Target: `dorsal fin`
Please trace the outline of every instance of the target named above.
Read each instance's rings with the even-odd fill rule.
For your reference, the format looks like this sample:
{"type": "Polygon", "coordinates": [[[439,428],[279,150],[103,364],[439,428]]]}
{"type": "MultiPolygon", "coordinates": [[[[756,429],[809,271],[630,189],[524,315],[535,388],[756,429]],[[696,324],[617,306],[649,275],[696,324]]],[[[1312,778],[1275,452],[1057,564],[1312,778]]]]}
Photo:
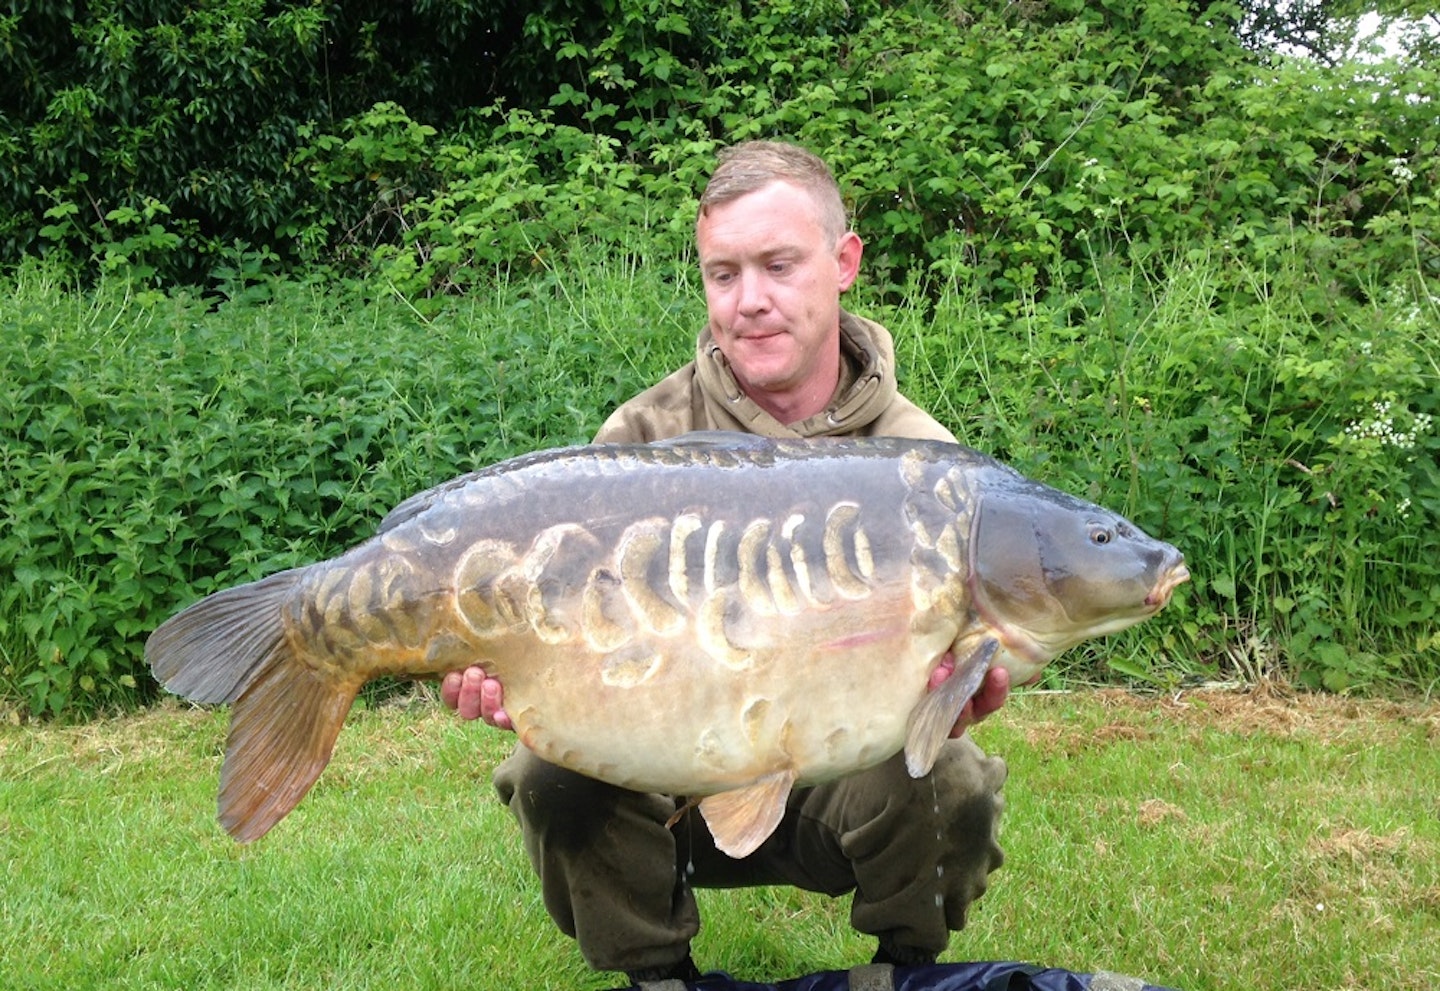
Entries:
{"type": "Polygon", "coordinates": [[[652,442],[650,446],[665,447],[697,447],[709,449],[740,450],[760,451],[773,449],[775,445],[772,439],[756,434],[737,431],[717,430],[699,430],[652,442]]]}
{"type": "Polygon", "coordinates": [[[381,521],[376,530],[377,535],[392,530],[424,512],[448,494],[483,478],[501,475],[535,465],[565,460],[586,452],[589,448],[579,445],[540,450],[515,456],[448,480],[410,496],[395,506],[381,521]]]}

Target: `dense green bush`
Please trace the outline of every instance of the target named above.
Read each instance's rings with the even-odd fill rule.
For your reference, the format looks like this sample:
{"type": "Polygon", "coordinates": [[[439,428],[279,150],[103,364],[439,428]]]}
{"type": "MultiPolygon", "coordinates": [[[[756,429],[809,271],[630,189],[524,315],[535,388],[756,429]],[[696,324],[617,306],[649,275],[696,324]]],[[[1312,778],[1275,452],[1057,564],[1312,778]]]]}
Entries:
{"type": "MultiPolygon", "coordinates": [[[[0,398],[0,556],[12,575],[0,588],[0,699],[39,713],[81,712],[150,697],[155,689],[140,659],[144,636],[174,609],[209,591],[332,554],[370,534],[387,509],[414,491],[515,453],[587,439],[613,406],[688,358],[704,312],[697,288],[682,268],[629,263],[585,243],[470,298],[439,299],[428,317],[393,296],[368,300],[298,282],[253,283],[214,311],[189,294],[68,290],[27,270],[1,310],[0,334],[20,345],[0,352],[0,375],[11,386],[0,398]]],[[[884,305],[880,287],[860,288],[851,305],[886,321],[896,333],[905,390],[973,445],[993,452],[1035,477],[1117,508],[1185,550],[1196,578],[1158,620],[1075,652],[1057,674],[1068,680],[1130,676],[1168,684],[1190,675],[1288,678],[1333,689],[1406,685],[1428,691],[1440,677],[1440,430],[1440,299],[1399,282],[1361,304],[1331,285],[1297,247],[1271,270],[1250,269],[1219,241],[1173,262],[1163,283],[1116,256],[1095,256],[1094,288],[1053,288],[1010,309],[995,307],[971,286],[913,284],[902,307],[884,305]]]]}
{"type": "Polygon", "coordinates": [[[28,252],[51,250],[107,268],[195,278],[200,260],[234,238],[258,243],[257,232],[276,229],[292,209],[299,190],[275,167],[295,144],[298,124],[326,113],[324,104],[306,78],[313,58],[325,47],[323,19],[298,5],[273,18],[251,0],[196,7],[161,0],[138,4],[98,3],[80,9],[61,3],[26,5],[0,23],[0,70],[9,81],[0,100],[0,168],[8,178],[0,192],[0,258],[12,260],[28,252]]]}
{"type": "Polygon", "coordinates": [[[688,207],[718,146],[748,136],[794,136],[831,160],[851,191],[873,281],[899,289],[912,271],[940,263],[1003,303],[1032,292],[1045,279],[1086,280],[1088,241],[1156,260],[1191,238],[1224,231],[1257,262],[1272,243],[1306,230],[1317,251],[1360,251],[1366,279],[1384,285],[1419,261],[1431,278],[1440,265],[1433,239],[1415,238],[1405,214],[1435,220],[1435,68],[1417,62],[1365,68],[1274,57],[1240,43],[1241,7],[1127,0],[990,5],[779,0],[769,3],[579,0],[520,6],[472,0],[457,3],[265,5],[239,0],[202,8],[154,0],[91,5],[73,19],[66,5],[40,4],[0,20],[0,70],[19,82],[0,95],[0,168],[15,178],[0,190],[0,265],[37,251],[162,282],[223,280],[226,270],[320,263],[382,276],[412,298],[460,291],[580,234],[626,251],[639,240],[668,252],[684,242],[688,207]]]}
{"type": "Polygon", "coordinates": [[[912,374],[911,389],[973,445],[993,452],[1045,480],[1123,510],[1185,550],[1194,574],[1193,586],[1164,621],[1161,652],[1155,650],[1153,624],[1082,650],[1074,663],[1097,681],[1110,669],[1167,680],[1198,671],[1251,680],[1271,676],[1334,690],[1401,682],[1433,691],[1440,669],[1440,295],[1403,282],[1375,291],[1373,303],[1356,303],[1295,247],[1269,271],[1251,268],[1224,243],[1175,261],[1165,282],[1148,283],[1141,271],[1096,258],[1098,290],[1051,292],[1007,315],[964,293],[947,294],[902,337],[900,361],[912,374]]]}
{"type": "Polygon", "coordinates": [[[308,129],[346,119],[387,98],[421,109],[432,123],[448,124],[460,108],[545,99],[554,87],[524,33],[525,6],[493,0],[313,2],[106,0],[79,5],[63,0],[11,5],[0,24],[0,168],[0,265],[43,251],[101,271],[120,269],[167,282],[202,282],[229,257],[254,253],[273,261],[298,258],[294,221],[315,190],[291,160],[308,129]]]}
{"type": "Polygon", "coordinates": [[[1197,580],[1160,622],[1078,654],[1073,673],[1175,678],[1189,672],[1282,673],[1326,687],[1437,681],[1440,343],[1435,67],[1422,63],[1323,66],[1238,45],[1230,6],[1120,0],[999,5],[639,0],[315,5],[138,3],[38,4],[0,18],[0,148],[0,265],[22,267],[0,315],[0,467],[0,694],[37,712],[81,711],[153,692],[138,658],[144,633],[184,600],[286,564],[325,556],[367,534],[387,507],[418,488],[509,454],[587,437],[610,407],[684,358],[701,315],[687,265],[695,198],[719,146],[753,135],[797,138],[833,162],[867,244],[863,300],[898,326],[908,390],[974,443],[1041,477],[1126,510],[1188,551],[1197,580]]]}
{"type": "Polygon", "coordinates": [[[482,107],[446,133],[387,103],[313,138],[297,157],[322,191],[300,229],[318,254],[338,241],[354,249],[347,257],[417,297],[455,291],[579,232],[621,248],[642,238],[666,252],[684,241],[695,194],[718,146],[747,136],[798,138],[832,162],[853,198],[856,225],[871,247],[866,264],[871,280],[899,290],[910,273],[937,266],[1003,304],[1034,293],[1056,277],[1071,285],[1091,278],[1091,252],[1122,252],[1163,280],[1165,262],[1188,241],[1222,232],[1255,265],[1302,233],[1308,253],[1347,253],[1357,263],[1332,272],[1357,297],[1419,266],[1431,278],[1440,272],[1440,251],[1419,232],[1436,219],[1435,70],[1421,66],[1323,66],[1295,59],[1262,62],[1222,27],[1197,25],[1185,4],[1053,4],[1028,16],[1018,4],[1001,12],[901,7],[849,17],[843,30],[794,31],[790,3],[749,11],[706,7],[704,60],[697,60],[689,17],[653,0],[669,27],[638,40],[632,19],[589,46],[573,40],[561,49],[580,81],[563,84],[546,109],[482,107]]]}
{"type": "MultiPolygon", "coordinates": [[[[175,607],[207,591],[330,555],[369,535],[385,512],[411,493],[520,451],[586,440],[609,409],[648,381],[653,366],[678,360],[694,330],[667,333],[663,355],[646,360],[653,347],[608,344],[602,319],[557,295],[555,280],[540,277],[447,311],[441,323],[428,322],[399,300],[362,301],[293,282],[271,287],[276,298],[264,305],[228,304],[213,313],[193,295],[126,292],[122,285],[90,293],[66,291],[52,281],[27,272],[0,309],[0,382],[0,463],[6,483],[0,493],[0,695],[43,713],[87,708],[148,694],[152,687],[139,661],[142,639],[175,607]]],[[[655,285],[610,308],[610,316],[651,326],[674,308],[655,285]]]]}

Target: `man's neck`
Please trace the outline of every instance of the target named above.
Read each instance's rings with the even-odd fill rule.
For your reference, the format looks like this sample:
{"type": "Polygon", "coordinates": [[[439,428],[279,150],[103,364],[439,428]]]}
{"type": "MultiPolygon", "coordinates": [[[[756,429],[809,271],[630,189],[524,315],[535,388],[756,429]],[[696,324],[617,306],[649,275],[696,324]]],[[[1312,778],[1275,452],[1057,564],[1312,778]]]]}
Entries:
{"type": "Polygon", "coordinates": [[[798,388],[776,393],[757,390],[747,393],[754,402],[779,422],[788,426],[810,418],[825,410],[834,397],[841,378],[840,361],[844,359],[837,353],[835,361],[826,363],[827,374],[816,376],[798,388]]]}

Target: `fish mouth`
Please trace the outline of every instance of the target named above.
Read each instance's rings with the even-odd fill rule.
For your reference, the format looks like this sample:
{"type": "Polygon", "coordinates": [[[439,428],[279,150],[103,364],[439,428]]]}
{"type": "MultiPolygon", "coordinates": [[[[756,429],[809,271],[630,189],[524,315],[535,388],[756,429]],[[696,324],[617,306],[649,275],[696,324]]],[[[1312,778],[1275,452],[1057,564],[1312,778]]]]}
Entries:
{"type": "Polygon", "coordinates": [[[1163,608],[1169,601],[1176,587],[1189,580],[1191,576],[1187,567],[1182,560],[1162,576],[1145,600],[1145,605],[1156,610],[1163,608]]]}

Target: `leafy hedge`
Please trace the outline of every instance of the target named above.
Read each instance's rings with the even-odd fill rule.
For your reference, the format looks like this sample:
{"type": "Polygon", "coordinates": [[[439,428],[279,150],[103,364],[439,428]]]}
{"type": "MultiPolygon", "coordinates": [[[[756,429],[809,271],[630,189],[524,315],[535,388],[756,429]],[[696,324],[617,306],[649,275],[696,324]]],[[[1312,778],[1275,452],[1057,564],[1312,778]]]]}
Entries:
{"type": "MultiPolygon", "coordinates": [[[[0,466],[0,557],[12,571],[0,590],[0,700],[37,713],[81,713],[154,696],[141,654],[144,636],[176,608],[209,591],[334,554],[370,534],[385,511],[414,491],[515,453],[587,439],[616,404],[687,359],[704,310],[697,286],[669,265],[631,265],[578,244],[542,268],[465,299],[440,300],[428,318],[395,296],[365,301],[343,290],[290,281],[252,283],[251,295],[213,310],[192,294],[68,289],[27,268],[0,312],[0,335],[20,345],[0,351],[0,466]]],[[[1175,264],[1165,282],[1149,283],[1143,270],[1096,257],[1095,289],[1053,290],[1008,311],[953,283],[911,285],[903,307],[886,306],[877,287],[859,291],[851,306],[885,320],[896,334],[905,390],[971,443],[1044,480],[1121,510],[1186,551],[1196,578],[1157,621],[1075,652],[1057,674],[1067,680],[1130,677],[1168,684],[1191,675],[1288,678],[1327,688],[1431,687],[1440,676],[1440,299],[1397,284],[1363,305],[1331,289],[1318,319],[1317,270],[1295,249],[1275,269],[1251,270],[1221,241],[1175,264]],[[1239,299],[1230,282],[1249,282],[1249,297],[1239,299]]]]}
{"type": "Polygon", "coordinates": [[[1175,1],[983,5],[782,0],[766,3],[595,0],[519,5],[466,0],[453,4],[268,4],[238,0],[198,8],[167,0],[89,6],[73,21],[67,4],[40,4],[0,20],[0,70],[20,82],[0,96],[0,166],[15,179],[0,189],[0,264],[40,252],[165,283],[223,280],[228,272],[321,263],[358,275],[379,274],[412,298],[463,291],[580,233],[611,246],[683,251],[694,194],[719,145],[754,135],[797,137],[832,162],[852,192],[872,282],[900,289],[911,273],[939,264],[1003,303],[1055,279],[1086,281],[1093,244],[1159,263],[1187,240],[1223,231],[1254,261],[1303,230],[1313,252],[1360,251],[1342,277],[1355,295],[1416,267],[1433,278],[1440,264],[1431,230],[1436,216],[1436,69],[1421,63],[1328,66],[1258,53],[1237,36],[1240,9],[1175,1]]]}
{"type": "Polygon", "coordinates": [[[569,42],[558,52],[580,81],[562,84],[547,107],[479,108],[448,132],[430,126],[389,102],[315,137],[297,157],[323,192],[302,228],[311,246],[348,245],[360,271],[377,271],[413,297],[457,291],[579,232],[623,249],[641,236],[652,249],[683,250],[695,193],[718,147],[735,139],[778,135],[797,139],[829,159],[852,194],[856,225],[868,243],[869,280],[895,289],[934,266],[1002,303],[1044,288],[1057,275],[1069,284],[1089,280],[1091,252],[1121,253],[1162,273],[1176,246],[1222,231],[1256,262],[1303,231],[1306,252],[1352,252],[1353,265],[1335,272],[1357,297],[1419,266],[1428,278],[1440,273],[1440,251],[1423,232],[1436,215],[1435,69],[1417,65],[1324,67],[1299,60],[1262,60],[1240,46],[1224,24],[1201,26],[1184,4],[1060,4],[995,12],[903,7],[801,32],[792,22],[802,8],[784,2],[749,11],[722,5],[690,14],[653,1],[656,31],[626,18],[593,43],[569,42]]]}
{"type": "Polygon", "coordinates": [[[1195,581],[1161,621],[1083,649],[1092,679],[1104,681],[1108,669],[1165,682],[1195,671],[1252,682],[1268,676],[1334,691],[1401,684],[1432,692],[1440,676],[1440,297],[1433,287],[1418,297],[1402,282],[1367,303],[1353,302],[1295,245],[1264,270],[1253,267],[1220,241],[1174,260],[1164,281],[1152,282],[1143,270],[1096,258],[1098,290],[1052,292],[1005,315],[972,294],[948,294],[904,336],[899,360],[916,378],[909,387],[972,443],[1050,482],[1128,512],[1145,528],[1163,534],[1187,554],[1195,581]]]}
{"type": "Polygon", "coordinates": [[[38,0],[0,16],[0,145],[0,263],[43,251],[167,281],[202,282],[235,256],[254,252],[277,261],[296,259],[295,220],[314,192],[308,177],[290,161],[313,126],[341,122],[386,97],[421,109],[434,120],[450,120],[459,108],[505,100],[544,98],[530,87],[537,60],[524,50],[523,11],[493,0],[316,2],[105,0],[79,5],[63,0],[38,0]]]}
{"type": "MultiPolygon", "coordinates": [[[[274,286],[270,303],[229,305],[214,313],[193,294],[129,293],[121,286],[92,293],[70,291],[28,270],[0,309],[0,335],[12,345],[0,350],[0,460],[6,482],[0,494],[0,556],[8,574],[0,589],[0,699],[23,700],[34,713],[86,709],[149,696],[154,689],[140,659],[144,637],[172,610],[203,593],[338,552],[370,534],[384,513],[413,492],[520,451],[587,440],[609,409],[639,388],[652,366],[676,361],[693,331],[667,333],[665,354],[637,369],[651,346],[628,346],[619,360],[584,310],[571,311],[550,280],[536,279],[472,305],[458,304],[434,324],[397,300],[363,302],[297,282],[274,286]]],[[[633,294],[618,315],[653,321],[674,303],[655,299],[659,286],[633,294]]]]}
{"type": "Polygon", "coordinates": [[[1239,45],[1227,6],[1129,0],[998,5],[632,0],[429,4],[106,3],[34,4],[0,19],[0,149],[0,264],[19,271],[0,319],[0,460],[8,483],[0,493],[0,695],[41,713],[82,711],[152,693],[138,656],[145,631],[194,595],[347,546],[406,493],[504,455],[588,436],[609,408],[684,358],[700,317],[687,266],[695,196],[719,146],[750,135],[798,138],[837,167],[867,245],[863,303],[897,326],[909,391],[976,445],[1132,514],[1189,552],[1198,578],[1161,622],[1076,656],[1074,674],[1178,678],[1189,672],[1283,673],[1326,687],[1436,683],[1440,334],[1435,69],[1423,63],[1323,66],[1239,45]]]}

